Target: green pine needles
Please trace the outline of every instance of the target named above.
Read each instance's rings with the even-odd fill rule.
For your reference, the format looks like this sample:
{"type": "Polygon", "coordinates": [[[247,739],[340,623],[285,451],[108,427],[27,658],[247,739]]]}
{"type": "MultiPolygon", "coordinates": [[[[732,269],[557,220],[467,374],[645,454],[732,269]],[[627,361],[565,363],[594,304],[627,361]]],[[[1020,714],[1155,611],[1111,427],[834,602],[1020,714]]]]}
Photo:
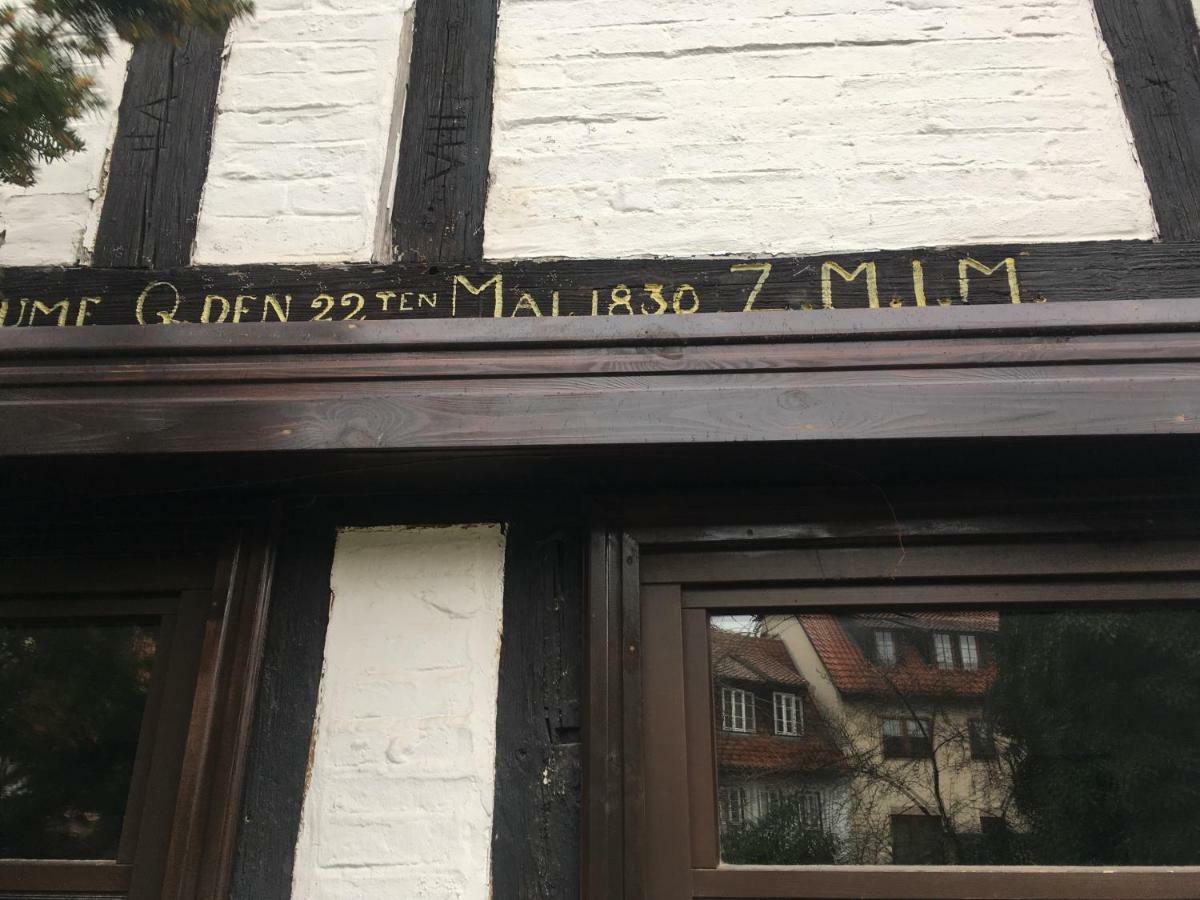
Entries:
{"type": "Polygon", "coordinates": [[[83,143],[73,124],[103,103],[84,68],[108,56],[113,35],[132,43],[147,39],[177,41],[184,28],[199,27],[220,31],[235,19],[252,12],[252,0],[34,0],[25,4],[0,6],[0,181],[23,186],[33,185],[39,166],[83,149],[83,143]]]}

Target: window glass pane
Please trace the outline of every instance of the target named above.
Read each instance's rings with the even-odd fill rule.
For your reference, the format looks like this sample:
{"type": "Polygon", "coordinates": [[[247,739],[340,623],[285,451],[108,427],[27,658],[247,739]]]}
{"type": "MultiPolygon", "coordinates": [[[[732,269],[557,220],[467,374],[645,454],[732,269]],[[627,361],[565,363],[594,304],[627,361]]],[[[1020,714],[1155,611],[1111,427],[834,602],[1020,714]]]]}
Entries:
{"type": "Polygon", "coordinates": [[[122,620],[0,620],[0,858],[115,860],[133,772],[134,759],[157,645],[155,624],[122,620]]]}
{"type": "Polygon", "coordinates": [[[960,646],[963,668],[968,669],[977,669],[979,663],[977,645],[976,639],[974,635],[962,635],[960,638],[960,646]]]}
{"type": "Polygon", "coordinates": [[[935,655],[938,666],[942,668],[953,668],[954,661],[950,636],[946,634],[935,634],[934,639],[935,655]]]}
{"type": "Polygon", "coordinates": [[[896,658],[894,637],[890,631],[875,631],[875,645],[877,661],[882,665],[890,666],[895,664],[896,658]]]}
{"type": "Polygon", "coordinates": [[[1200,611],[1190,605],[1129,607],[1103,605],[834,613],[818,611],[711,617],[709,634],[718,724],[722,689],[733,687],[753,697],[776,698],[777,719],[787,717],[782,696],[795,697],[797,736],[766,729],[747,734],[717,733],[715,747],[719,791],[737,789],[738,813],[720,815],[721,856],[727,864],[768,865],[842,864],[1092,866],[1200,866],[1200,611]],[[896,664],[879,662],[877,633],[888,630],[896,644],[896,664]]]}

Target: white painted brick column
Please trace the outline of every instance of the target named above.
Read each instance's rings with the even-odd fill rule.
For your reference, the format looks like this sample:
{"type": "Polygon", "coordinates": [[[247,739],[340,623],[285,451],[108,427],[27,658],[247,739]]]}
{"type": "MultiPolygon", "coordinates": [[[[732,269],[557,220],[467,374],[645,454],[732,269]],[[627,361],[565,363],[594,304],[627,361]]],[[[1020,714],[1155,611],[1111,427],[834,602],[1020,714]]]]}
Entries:
{"type": "Polygon", "coordinates": [[[209,172],[201,206],[194,259],[196,263],[367,261],[380,256],[386,242],[386,226],[410,52],[412,0],[257,0],[255,18],[232,27],[227,44],[228,59],[222,78],[209,172]]]}
{"type": "Polygon", "coordinates": [[[333,595],[313,753],[294,870],[293,897],[308,900],[485,900],[489,897],[496,713],[503,585],[504,536],[498,524],[444,528],[392,528],[343,531],[338,538],[332,574],[333,595]]]}

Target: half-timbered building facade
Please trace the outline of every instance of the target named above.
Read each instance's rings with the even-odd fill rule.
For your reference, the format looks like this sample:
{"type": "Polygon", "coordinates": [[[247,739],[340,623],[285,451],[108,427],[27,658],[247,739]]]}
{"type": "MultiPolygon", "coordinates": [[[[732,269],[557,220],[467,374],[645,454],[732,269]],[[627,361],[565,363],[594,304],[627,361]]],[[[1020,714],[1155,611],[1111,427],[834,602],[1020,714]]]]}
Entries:
{"type": "Polygon", "coordinates": [[[0,189],[0,898],[172,900],[684,900],[688,898],[1186,898],[1200,896],[1200,483],[1200,32],[1192,0],[265,0],[227,32],[128,47],[93,73],[108,102],[82,126],[87,150],[43,168],[34,187],[0,189]]]}

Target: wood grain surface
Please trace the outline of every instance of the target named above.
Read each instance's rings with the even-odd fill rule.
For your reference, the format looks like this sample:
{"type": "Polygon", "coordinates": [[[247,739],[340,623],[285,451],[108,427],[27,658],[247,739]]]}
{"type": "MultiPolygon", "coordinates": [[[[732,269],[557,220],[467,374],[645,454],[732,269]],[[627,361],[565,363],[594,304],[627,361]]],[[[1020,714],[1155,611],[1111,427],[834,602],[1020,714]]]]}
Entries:
{"type": "Polygon", "coordinates": [[[384,320],[411,323],[425,319],[631,319],[653,323],[719,312],[790,311],[814,320],[831,311],[867,310],[880,317],[924,305],[931,312],[1014,304],[1047,308],[1073,301],[1149,300],[1200,297],[1200,243],[1096,242],[1079,244],[937,248],[778,259],[565,260],[486,263],[313,266],[275,265],[162,269],[151,272],[110,268],[10,267],[0,272],[0,334],[47,327],[66,332],[104,325],[222,324],[316,326],[384,320]]]}
{"type": "Polygon", "coordinates": [[[186,266],[190,261],[208,163],[224,47],[224,34],[188,27],[176,44],[155,40],[141,41],[134,49],[124,88],[92,263],[100,267],[164,268],[186,266]]]}

